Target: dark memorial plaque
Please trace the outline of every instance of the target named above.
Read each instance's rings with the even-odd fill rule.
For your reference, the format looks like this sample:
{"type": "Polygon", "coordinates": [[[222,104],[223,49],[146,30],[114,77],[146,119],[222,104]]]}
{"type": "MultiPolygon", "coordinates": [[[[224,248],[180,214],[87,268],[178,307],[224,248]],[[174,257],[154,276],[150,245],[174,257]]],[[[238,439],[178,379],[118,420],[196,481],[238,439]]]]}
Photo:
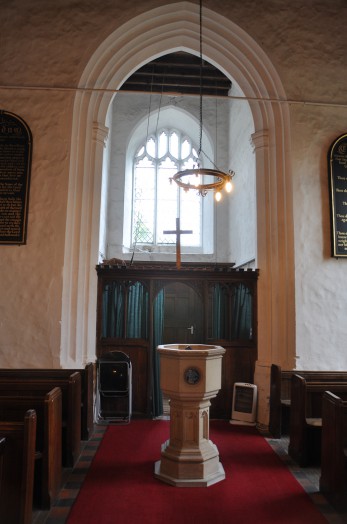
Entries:
{"type": "Polygon", "coordinates": [[[331,223],[332,247],[332,256],[337,257],[347,257],[347,134],[344,134],[334,141],[330,148],[328,158],[330,190],[331,223]]]}
{"type": "Polygon", "coordinates": [[[26,244],[28,209],[30,181],[32,146],[32,139],[30,130],[24,121],[18,116],[8,112],[0,110],[0,244],[26,244]]]}

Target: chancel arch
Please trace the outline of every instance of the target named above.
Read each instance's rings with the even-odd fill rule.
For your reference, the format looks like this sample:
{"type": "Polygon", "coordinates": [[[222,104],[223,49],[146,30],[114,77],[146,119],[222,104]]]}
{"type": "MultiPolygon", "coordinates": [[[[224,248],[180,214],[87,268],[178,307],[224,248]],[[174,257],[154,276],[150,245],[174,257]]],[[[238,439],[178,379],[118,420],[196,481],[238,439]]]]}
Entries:
{"type": "MultiPolygon", "coordinates": [[[[97,284],[95,266],[98,262],[100,227],[101,194],[105,189],[102,180],[105,142],[108,134],[107,112],[115,92],[132,73],[149,60],[173,51],[182,50],[199,55],[199,20],[198,5],[188,2],[177,2],[148,11],[126,22],[112,33],[93,53],[80,80],[74,104],[63,281],[61,363],[64,367],[79,365],[95,357],[96,298],[97,284]]],[[[259,269],[258,296],[258,358],[255,380],[259,388],[259,401],[258,418],[260,424],[266,424],[268,412],[267,406],[269,367],[273,359],[291,367],[294,363],[295,351],[293,229],[292,209],[291,168],[288,153],[290,149],[289,116],[285,93],[278,74],[262,49],[251,37],[229,19],[205,8],[203,17],[204,35],[204,56],[227,75],[240,90],[240,100],[249,105],[254,125],[253,141],[256,169],[256,219],[257,227],[256,265],[259,269]]]]}

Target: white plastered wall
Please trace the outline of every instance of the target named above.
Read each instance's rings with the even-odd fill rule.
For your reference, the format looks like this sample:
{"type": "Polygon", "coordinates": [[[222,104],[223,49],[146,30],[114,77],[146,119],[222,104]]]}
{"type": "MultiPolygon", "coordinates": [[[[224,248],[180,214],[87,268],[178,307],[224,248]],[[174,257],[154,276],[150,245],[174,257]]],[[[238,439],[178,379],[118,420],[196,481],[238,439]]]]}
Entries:
{"type": "Polygon", "coordinates": [[[234,97],[231,102],[229,151],[230,159],[229,163],[235,172],[234,187],[229,206],[229,245],[231,249],[230,258],[235,261],[236,267],[255,267],[256,256],[256,233],[257,229],[256,222],[256,188],[255,155],[252,137],[254,130],[254,124],[249,104],[243,99],[241,90],[238,85],[234,82],[230,94],[234,97]]]}

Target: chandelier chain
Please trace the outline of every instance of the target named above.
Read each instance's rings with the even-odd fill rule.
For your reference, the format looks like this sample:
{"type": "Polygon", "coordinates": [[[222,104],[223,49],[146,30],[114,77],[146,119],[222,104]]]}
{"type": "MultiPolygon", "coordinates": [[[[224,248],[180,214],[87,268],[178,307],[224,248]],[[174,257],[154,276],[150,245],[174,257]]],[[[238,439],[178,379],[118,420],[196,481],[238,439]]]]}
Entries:
{"type": "Polygon", "coordinates": [[[202,101],[203,103],[203,64],[202,41],[202,0],[200,0],[200,8],[199,12],[200,30],[199,38],[200,50],[200,129],[198,159],[197,166],[192,169],[185,169],[174,174],[170,179],[170,183],[174,182],[182,189],[187,192],[195,189],[198,195],[203,197],[207,195],[208,191],[215,191],[215,200],[219,201],[221,198],[221,191],[225,189],[229,193],[232,189],[232,179],[235,173],[230,170],[228,174],[218,169],[202,168],[201,157],[203,153],[215,168],[216,167],[214,163],[202,149],[203,112],[202,101]]]}
{"type": "Polygon", "coordinates": [[[203,88],[203,66],[202,43],[202,0],[200,0],[199,20],[200,32],[199,36],[200,54],[200,126],[199,145],[199,149],[198,154],[199,158],[202,151],[202,139],[203,117],[203,107],[202,100],[203,96],[202,92],[203,88]]]}

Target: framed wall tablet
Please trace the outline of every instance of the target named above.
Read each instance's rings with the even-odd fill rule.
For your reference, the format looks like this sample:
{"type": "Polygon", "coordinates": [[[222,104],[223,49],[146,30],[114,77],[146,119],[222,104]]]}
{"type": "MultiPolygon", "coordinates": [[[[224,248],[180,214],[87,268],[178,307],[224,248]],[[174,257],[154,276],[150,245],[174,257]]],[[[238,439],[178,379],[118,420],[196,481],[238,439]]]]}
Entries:
{"type": "Polygon", "coordinates": [[[0,110],[0,244],[26,244],[29,196],[32,152],[32,138],[30,129],[24,121],[18,116],[4,110],[0,110]]]}
{"type": "Polygon", "coordinates": [[[347,257],[347,134],[342,135],[333,142],[329,150],[328,161],[330,196],[331,230],[332,257],[347,257]]]}

